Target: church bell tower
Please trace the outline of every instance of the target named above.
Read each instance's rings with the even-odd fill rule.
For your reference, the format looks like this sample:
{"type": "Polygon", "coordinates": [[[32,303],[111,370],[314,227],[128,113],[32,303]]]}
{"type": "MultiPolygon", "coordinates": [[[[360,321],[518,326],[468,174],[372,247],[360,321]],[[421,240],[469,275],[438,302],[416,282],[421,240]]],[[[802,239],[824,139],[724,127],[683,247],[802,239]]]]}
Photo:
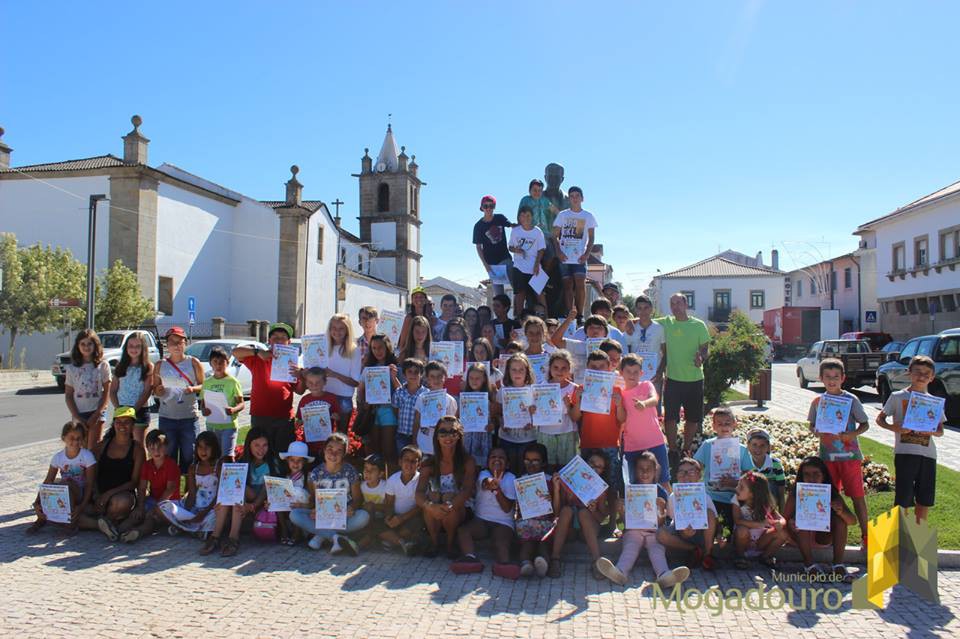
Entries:
{"type": "Polygon", "coordinates": [[[403,146],[399,151],[389,123],[381,149],[375,160],[370,157],[367,148],[361,162],[361,173],[353,175],[359,179],[360,199],[359,221],[361,242],[369,244],[371,257],[370,274],[409,291],[420,284],[420,188],[426,184],[418,178],[418,167],[414,156],[408,159],[403,146]]]}

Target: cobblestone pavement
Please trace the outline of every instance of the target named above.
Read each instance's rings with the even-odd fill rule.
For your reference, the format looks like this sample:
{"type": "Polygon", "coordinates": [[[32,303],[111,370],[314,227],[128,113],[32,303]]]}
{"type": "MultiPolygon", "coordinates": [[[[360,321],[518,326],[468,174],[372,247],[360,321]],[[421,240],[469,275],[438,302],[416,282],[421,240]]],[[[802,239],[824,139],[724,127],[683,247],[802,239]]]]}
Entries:
{"type": "MultiPolygon", "coordinates": [[[[813,637],[885,636],[959,636],[960,572],[940,572],[941,605],[930,604],[898,586],[882,612],[850,611],[850,586],[840,586],[844,599],[839,611],[726,610],[719,614],[703,606],[680,612],[672,601],[668,610],[640,580],[649,577],[649,565],[639,565],[627,589],[593,580],[583,557],[567,562],[563,579],[509,582],[485,573],[459,577],[450,573],[444,560],[406,559],[383,553],[369,553],[357,558],[333,557],[304,549],[262,545],[245,539],[239,555],[229,559],[197,556],[198,541],[184,537],[157,536],[132,546],[111,544],[99,533],[85,532],[69,538],[49,526],[32,538],[22,533],[31,516],[29,504],[55,446],[48,443],[0,451],[0,564],[6,586],[0,616],[0,630],[22,637],[81,636],[136,637],[254,636],[277,637],[389,637],[504,636],[539,637],[688,636],[719,638],[780,636],[813,637]]],[[[712,573],[696,572],[685,587],[703,590],[715,584],[724,590],[754,588],[760,572],[722,569],[712,573]]],[[[799,606],[801,587],[790,587],[799,606]]],[[[774,579],[768,572],[762,580],[771,587],[774,579]]]]}
{"type": "MultiPolygon", "coordinates": [[[[758,409],[755,404],[734,406],[735,412],[747,415],[764,415],[777,419],[806,421],[808,409],[812,400],[822,392],[797,387],[774,381],[772,385],[771,394],[773,401],[765,403],[763,409],[758,409]]],[[[952,428],[946,428],[944,434],[936,443],[938,451],[938,463],[960,472],[960,432],[952,428]]],[[[875,420],[881,409],[871,405],[864,405],[865,410],[870,420],[870,428],[863,436],[893,447],[895,434],[876,425],[875,420]]],[[[738,386],[738,391],[747,392],[746,386],[738,386]]]]}

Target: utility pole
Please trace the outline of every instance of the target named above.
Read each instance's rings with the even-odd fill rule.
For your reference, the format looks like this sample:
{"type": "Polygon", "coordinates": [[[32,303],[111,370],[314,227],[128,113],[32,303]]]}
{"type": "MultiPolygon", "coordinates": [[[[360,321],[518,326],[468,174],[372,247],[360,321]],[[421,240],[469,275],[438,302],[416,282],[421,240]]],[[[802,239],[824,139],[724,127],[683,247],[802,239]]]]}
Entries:
{"type": "Polygon", "coordinates": [[[88,238],[87,273],[86,329],[94,329],[95,305],[95,255],[96,227],[97,205],[99,201],[104,201],[108,199],[105,194],[89,195],[88,238]]]}

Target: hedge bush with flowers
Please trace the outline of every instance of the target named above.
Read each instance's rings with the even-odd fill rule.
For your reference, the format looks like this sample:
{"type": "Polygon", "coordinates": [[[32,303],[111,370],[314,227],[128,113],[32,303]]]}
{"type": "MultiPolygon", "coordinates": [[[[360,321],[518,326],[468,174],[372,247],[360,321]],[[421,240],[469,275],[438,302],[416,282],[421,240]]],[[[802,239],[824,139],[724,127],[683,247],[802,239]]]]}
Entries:
{"type": "MultiPolygon", "coordinates": [[[[738,426],[735,432],[742,442],[746,442],[747,433],[754,428],[762,428],[771,434],[771,454],[782,462],[789,483],[795,477],[798,467],[805,457],[819,455],[819,439],[810,431],[807,422],[777,420],[766,416],[740,414],[738,418],[738,426]]],[[[866,455],[862,462],[863,474],[866,490],[875,492],[890,491],[893,487],[893,478],[887,465],[873,461],[866,455]]],[[[704,437],[710,437],[709,417],[704,426],[704,437]]],[[[700,438],[696,438],[695,443],[699,447],[700,438]]]]}

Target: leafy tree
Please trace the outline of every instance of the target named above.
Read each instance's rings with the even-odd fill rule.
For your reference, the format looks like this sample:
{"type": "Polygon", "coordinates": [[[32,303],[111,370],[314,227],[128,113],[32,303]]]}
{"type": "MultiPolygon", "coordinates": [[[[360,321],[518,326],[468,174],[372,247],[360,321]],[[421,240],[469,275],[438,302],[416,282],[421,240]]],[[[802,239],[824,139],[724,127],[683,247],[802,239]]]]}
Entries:
{"type": "Polygon", "coordinates": [[[740,311],[733,311],[730,316],[727,331],[718,334],[711,340],[709,355],[704,367],[704,398],[709,407],[717,406],[720,402],[722,393],[738,380],[755,381],[759,372],[766,366],[765,353],[766,342],[764,336],[748,317],[740,311]]]}
{"type": "Polygon", "coordinates": [[[100,278],[97,287],[95,317],[95,327],[97,331],[132,327],[136,327],[155,312],[152,300],[142,296],[136,274],[118,259],[100,278]]]}
{"type": "Polygon", "coordinates": [[[67,250],[44,247],[38,244],[27,247],[18,247],[14,234],[0,234],[0,264],[3,268],[3,288],[0,292],[0,323],[9,333],[7,363],[12,365],[17,335],[54,330],[67,322],[74,324],[83,319],[83,311],[79,309],[63,310],[49,308],[49,301],[54,298],[82,298],[84,294],[84,268],[67,250]]]}
{"type": "Polygon", "coordinates": [[[621,303],[629,309],[632,314],[634,312],[635,302],[636,296],[632,294],[627,294],[622,296],[621,303]]]}

